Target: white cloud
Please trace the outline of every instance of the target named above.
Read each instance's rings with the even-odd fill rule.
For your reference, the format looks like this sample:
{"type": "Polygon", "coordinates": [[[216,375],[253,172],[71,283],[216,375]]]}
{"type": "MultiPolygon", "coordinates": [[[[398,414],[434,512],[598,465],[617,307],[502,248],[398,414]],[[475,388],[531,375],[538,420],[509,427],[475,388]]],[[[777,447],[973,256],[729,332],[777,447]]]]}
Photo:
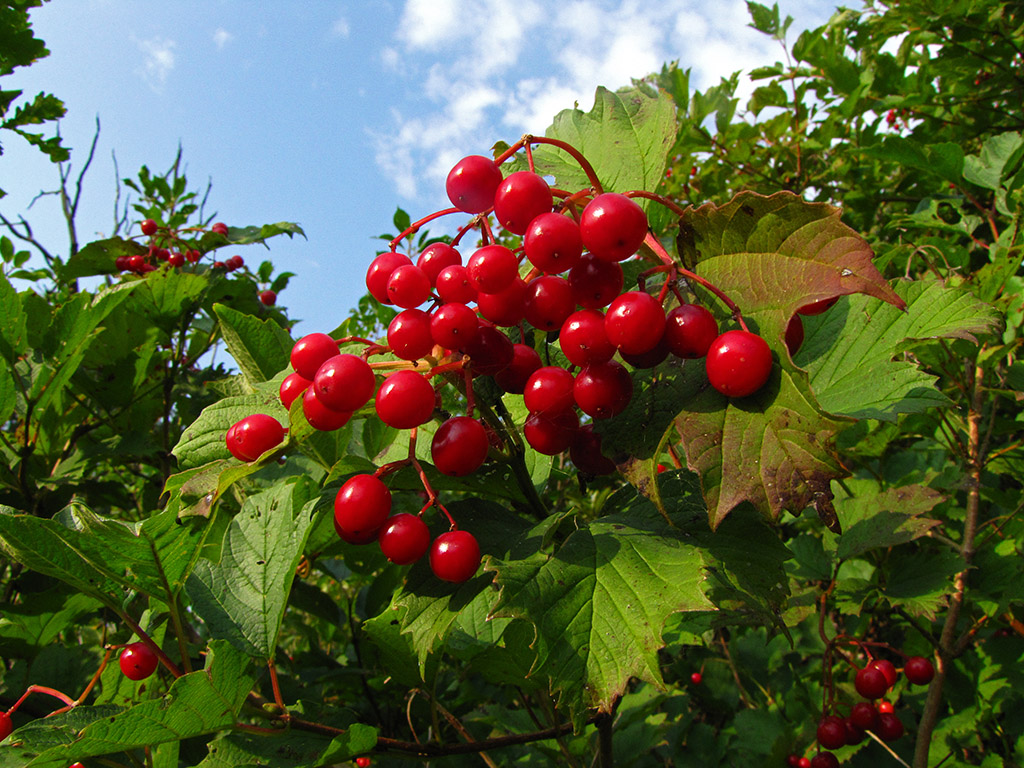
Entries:
{"type": "Polygon", "coordinates": [[[344,17],[340,17],[333,22],[331,29],[331,34],[336,37],[347,38],[350,33],[350,26],[348,20],[344,17]]]}
{"type": "MultiPolygon", "coordinates": [[[[515,141],[523,132],[543,133],[556,113],[577,103],[582,110],[590,110],[597,85],[615,89],[659,69],[667,61],[678,59],[683,68],[693,68],[692,85],[703,89],[735,71],[775,61],[783,55],[776,42],[748,27],[749,19],[744,0],[724,0],[711,4],[688,0],[664,0],[658,4],[640,0],[564,0],[556,5],[527,0],[513,4],[503,0],[405,0],[395,38],[380,51],[382,66],[399,74],[422,95],[415,115],[392,113],[392,125],[373,135],[379,167],[392,178],[401,196],[414,199],[423,189],[435,193],[448,170],[464,154],[483,153],[497,140],[515,141]]],[[[827,9],[811,0],[787,0],[781,12],[801,15],[789,35],[794,39],[801,21],[808,25],[822,23],[827,9]]],[[[741,96],[747,96],[755,87],[742,77],[741,96]]]]}
{"type": "Polygon", "coordinates": [[[234,39],[234,35],[223,28],[217,28],[213,34],[213,40],[218,49],[221,50],[230,42],[234,39]]]}
{"type": "Polygon", "coordinates": [[[144,54],[142,66],[138,73],[154,90],[161,90],[175,65],[175,58],[174,49],[176,45],[175,41],[163,38],[153,38],[146,40],[136,41],[139,48],[144,54]]]}

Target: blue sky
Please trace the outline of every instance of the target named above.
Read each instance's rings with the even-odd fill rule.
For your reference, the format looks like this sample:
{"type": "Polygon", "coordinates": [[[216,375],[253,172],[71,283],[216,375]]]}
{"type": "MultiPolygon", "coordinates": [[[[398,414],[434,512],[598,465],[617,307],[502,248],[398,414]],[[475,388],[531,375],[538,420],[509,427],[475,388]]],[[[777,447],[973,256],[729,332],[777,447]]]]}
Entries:
{"type": "MultiPolygon", "coordinates": [[[[193,189],[214,182],[209,205],[228,224],[241,226],[279,221],[298,221],[309,239],[273,239],[270,253],[255,245],[237,251],[253,266],[264,258],[297,275],[279,299],[301,323],[296,332],[330,331],[365,292],[364,273],[398,205],[416,218],[447,205],[443,179],[453,163],[466,154],[485,154],[497,140],[512,142],[525,132],[542,133],[560,108],[591,108],[595,86],[620,87],[674,59],[693,70],[692,84],[701,89],[734,71],[773,62],[783,55],[776,43],[746,27],[749,19],[743,0],[637,2],[630,0],[565,0],[556,4],[527,0],[390,0],[250,3],[239,0],[56,0],[32,12],[34,28],[50,49],[51,56],[5,79],[4,88],[54,92],[69,108],[60,128],[76,169],[84,161],[98,115],[103,125],[96,157],[87,179],[77,226],[82,243],[108,234],[113,227],[114,151],[121,176],[133,176],[142,164],[161,170],[170,165],[180,142],[193,189]]],[[[23,213],[53,252],[66,253],[66,237],[55,199],[47,196],[25,210],[38,191],[57,187],[57,168],[16,137],[8,137],[0,161],[0,186],[9,192],[0,209],[10,219],[23,213]]],[[[826,21],[834,6],[823,0],[781,0],[780,9],[795,18],[790,37],[826,21]]]]}

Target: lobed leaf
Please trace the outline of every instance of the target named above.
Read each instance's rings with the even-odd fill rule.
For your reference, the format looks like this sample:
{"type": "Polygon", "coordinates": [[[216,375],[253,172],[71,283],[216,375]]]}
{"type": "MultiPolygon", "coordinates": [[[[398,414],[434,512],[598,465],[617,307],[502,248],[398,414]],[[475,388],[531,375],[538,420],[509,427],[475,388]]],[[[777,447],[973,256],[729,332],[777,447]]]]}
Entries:
{"type": "Polygon", "coordinates": [[[221,331],[229,352],[251,385],[271,380],[289,364],[290,354],[294,343],[287,331],[272,319],[262,319],[236,310],[218,302],[212,308],[220,323],[221,331]]]}

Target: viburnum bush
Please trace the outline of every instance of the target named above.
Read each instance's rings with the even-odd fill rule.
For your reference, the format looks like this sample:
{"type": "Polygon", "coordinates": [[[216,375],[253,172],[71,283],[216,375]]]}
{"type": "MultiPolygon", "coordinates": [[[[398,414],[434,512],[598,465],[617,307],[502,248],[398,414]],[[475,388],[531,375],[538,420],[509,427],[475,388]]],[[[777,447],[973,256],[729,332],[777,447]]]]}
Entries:
{"type": "MultiPolygon", "coordinates": [[[[788,61],[754,70],[758,86],[740,113],[735,78],[699,93],[675,64],[619,92],[598,89],[592,111],[563,110],[545,134],[480,148],[451,168],[444,191],[452,205],[414,218],[399,209],[383,252],[365,257],[366,298],[340,326],[292,332],[271,266],[231,268],[234,246],[301,229],[292,224],[224,228],[196,208],[177,169],[131,182],[141,198],[123,235],[91,244],[35,274],[5,237],[0,404],[5,421],[0,528],[4,586],[0,638],[0,766],[137,765],[446,765],[755,766],[998,765],[1024,761],[1021,655],[1021,475],[1023,138],[1020,10],[995,1],[939,8],[916,1],[840,14],[786,48],[788,61]],[[209,345],[223,342],[236,368],[202,367],[209,345]],[[108,278],[94,293],[71,283],[97,274],[108,278]],[[18,292],[14,281],[33,279],[46,290],[18,292]]],[[[754,26],[784,44],[787,25],[776,9],[749,3],[754,26]]]]}

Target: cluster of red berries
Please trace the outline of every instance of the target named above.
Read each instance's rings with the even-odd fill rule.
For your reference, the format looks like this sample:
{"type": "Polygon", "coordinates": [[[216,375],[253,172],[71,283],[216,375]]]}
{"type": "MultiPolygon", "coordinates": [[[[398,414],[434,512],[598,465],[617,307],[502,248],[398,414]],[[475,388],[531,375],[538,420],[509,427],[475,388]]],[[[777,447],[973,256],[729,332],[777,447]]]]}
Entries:
{"type": "MultiPolygon", "coordinates": [[[[865,700],[852,705],[846,717],[833,714],[824,716],[819,722],[816,733],[817,741],[822,750],[812,759],[790,754],[786,763],[793,768],[836,768],[840,762],[830,750],[861,743],[869,731],[885,742],[895,741],[904,735],[904,724],[894,712],[893,702],[882,699],[893,687],[899,678],[899,671],[890,661],[877,658],[855,672],[854,687],[865,700]]],[[[902,673],[911,684],[926,685],[934,678],[934,666],[927,658],[917,656],[906,658],[902,673]]]]}
{"type": "MultiPolygon", "coordinates": [[[[571,461],[585,476],[613,473],[615,465],[604,453],[592,422],[620,415],[634,395],[631,368],[653,368],[671,355],[687,360],[703,359],[710,385],[729,398],[755,394],[768,381],[773,363],[769,344],[746,328],[737,307],[720,291],[674,262],[650,233],[644,209],[628,194],[603,193],[587,162],[573,148],[551,139],[531,138],[506,153],[505,158],[531,142],[557,143],[580,161],[594,186],[571,193],[551,188],[544,177],[530,169],[503,175],[500,161],[474,155],[460,160],[447,176],[446,190],[455,207],[418,220],[371,262],[366,274],[367,289],[378,301],[401,308],[388,327],[385,342],[345,339],[363,344],[362,354],[342,353],[339,341],[323,333],[312,333],[297,341],[290,356],[294,371],[281,383],[280,398],[287,409],[301,395],[304,417],[315,430],[337,430],[372,399],[376,417],[393,428],[414,430],[435,417],[442,387],[452,381],[466,398],[466,414],[449,417],[435,432],[429,455],[437,471],[453,477],[474,473],[501,440],[474,415],[473,377],[489,376],[507,393],[522,395],[529,414],[521,426],[524,439],[538,452],[551,456],[568,450],[571,461]],[[462,212],[473,218],[450,243],[436,242],[423,249],[416,262],[396,249],[402,240],[439,215],[462,212]],[[703,284],[727,303],[741,327],[721,332],[713,314],[705,307],[685,301],[676,283],[679,275],[703,284]],[[543,364],[537,348],[527,343],[527,326],[555,337],[567,365],[543,364]],[[646,245],[654,265],[639,276],[637,290],[624,290],[623,264],[646,245]],[[469,230],[479,228],[481,243],[465,261],[457,245],[469,230]],[[643,287],[655,275],[665,278],[655,296],[643,287]],[[492,232],[492,217],[506,234],[501,243],[492,232]],[[385,353],[393,359],[371,363],[368,358],[385,353]],[[503,329],[518,330],[518,344],[503,329]]],[[[397,466],[350,478],[337,494],[334,519],[339,535],[351,544],[378,541],[384,554],[395,563],[412,563],[430,550],[430,564],[436,576],[455,583],[472,577],[481,559],[477,541],[458,527],[437,499],[411,450],[409,459],[397,464],[418,468],[429,501],[419,515],[391,515],[390,493],[383,481],[397,466]],[[436,506],[451,520],[451,530],[432,541],[421,516],[436,506]]],[[[229,451],[242,461],[252,461],[284,440],[284,428],[272,417],[256,414],[233,425],[226,436],[229,451]]]]}

